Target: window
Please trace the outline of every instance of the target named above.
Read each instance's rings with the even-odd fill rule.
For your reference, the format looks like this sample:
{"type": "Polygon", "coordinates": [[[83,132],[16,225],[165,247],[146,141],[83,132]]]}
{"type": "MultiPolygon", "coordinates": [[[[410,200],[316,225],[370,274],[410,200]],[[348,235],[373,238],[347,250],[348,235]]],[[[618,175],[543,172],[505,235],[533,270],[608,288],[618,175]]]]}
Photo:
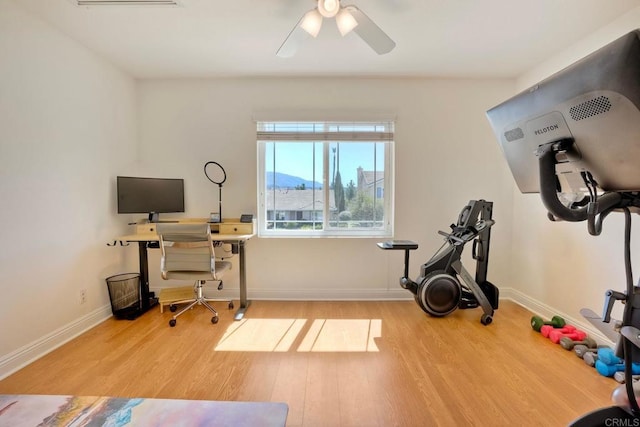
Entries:
{"type": "Polygon", "coordinates": [[[330,122],[257,122],[258,159],[258,223],[260,236],[304,237],[321,236],[390,237],[393,231],[393,122],[360,122],[352,123],[330,122]]]}

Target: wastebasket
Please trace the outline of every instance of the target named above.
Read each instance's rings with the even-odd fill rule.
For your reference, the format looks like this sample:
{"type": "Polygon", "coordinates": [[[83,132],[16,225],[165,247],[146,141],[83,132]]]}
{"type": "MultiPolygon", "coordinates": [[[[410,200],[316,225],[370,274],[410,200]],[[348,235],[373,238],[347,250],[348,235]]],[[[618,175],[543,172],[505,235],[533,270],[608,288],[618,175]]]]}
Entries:
{"type": "Polygon", "coordinates": [[[111,303],[112,311],[115,317],[132,320],[139,316],[141,312],[141,288],[140,275],[137,273],[124,273],[111,276],[106,279],[111,303]]]}

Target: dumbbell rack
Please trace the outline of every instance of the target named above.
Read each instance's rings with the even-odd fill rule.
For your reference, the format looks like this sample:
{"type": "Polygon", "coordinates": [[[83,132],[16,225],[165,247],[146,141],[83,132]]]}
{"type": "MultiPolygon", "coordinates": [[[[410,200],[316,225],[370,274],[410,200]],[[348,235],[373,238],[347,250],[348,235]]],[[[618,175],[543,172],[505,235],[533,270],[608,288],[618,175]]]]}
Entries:
{"type": "MultiPolygon", "coordinates": [[[[625,386],[630,408],[623,408],[619,406],[613,406],[599,409],[583,416],[571,424],[571,426],[587,426],[599,421],[609,419],[615,419],[633,426],[640,418],[640,408],[637,402],[633,385],[632,365],[640,361],[640,310],[640,287],[634,286],[631,268],[630,249],[631,219],[629,206],[618,207],[625,215],[624,261],[626,276],[626,293],[610,290],[606,291],[602,318],[590,309],[582,309],[581,314],[609,339],[616,343],[616,355],[624,360],[625,370],[624,368],[625,386]],[[615,301],[622,301],[624,305],[623,319],[612,323],[611,314],[615,301]]],[[[637,205],[639,199],[635,198],[628,204],[637,205]]]]}

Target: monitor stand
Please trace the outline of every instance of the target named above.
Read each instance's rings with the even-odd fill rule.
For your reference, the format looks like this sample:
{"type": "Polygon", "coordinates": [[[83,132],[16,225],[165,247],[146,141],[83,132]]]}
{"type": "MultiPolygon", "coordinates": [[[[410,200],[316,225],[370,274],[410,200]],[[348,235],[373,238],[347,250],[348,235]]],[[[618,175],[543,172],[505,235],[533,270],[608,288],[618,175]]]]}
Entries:
{"type": "Polygon", "coordinates": [[[155,223],[159,222],[159,213],[154,212],[150,212],[148,216],[148,219],[149,223],[155,223]]]}

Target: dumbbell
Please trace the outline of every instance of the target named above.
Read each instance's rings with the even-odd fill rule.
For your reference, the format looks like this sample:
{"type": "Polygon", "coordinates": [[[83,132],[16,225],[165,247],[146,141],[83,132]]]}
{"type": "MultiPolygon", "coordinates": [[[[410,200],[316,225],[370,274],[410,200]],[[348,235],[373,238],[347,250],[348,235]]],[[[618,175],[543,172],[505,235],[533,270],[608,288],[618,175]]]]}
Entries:
{"type": "Polygon", "coordinates": [[[567,350],[571,350],[577,345],[585,345],[589,348],[597,348],[597,342],[591,338],[587,336],[583,340],[579,341],[575,341],[567,336],[565,336],[560,338],[559,342],[562,347],[567,350]]]}
{"type": "Polygon", "coordinates": [[[548,338],[551,332],[556,331],[561,331],[567,333],[571,332],[575,330],[576,330],[575,326],[570,325],[566,325],[561,328],[554,328],[553,326],[549,325],[543,325],[540,330],[540,333],[546,338],[548,338]]]}
{"type": "Polygon", "coordinates": [[[596,352],[588,352],[584,354],[583,359],[586,364],[591,367],[594,367],[598,358],[598,356],[596,352]]]}
{"type": "Polygon", "coordinates": [[[564,337],[570,338],[572,340],[579,341],[584,340],[587,336],[586,332],[576,329],[569,332],[563,332],[558,329],[550,332],[549,334],[549,338],[553,343],[558,344],[560,340],[564,337]]]}
{"type": "Polygon", "coordinates": [[[553,316],[550,321],[545,321],[542,317],[538,316],[533,316],[531,319],[531,326],[534,331],[540,332],[542,326],[547,325],[551,326],[554,328],[560,328],[565,326],[566,322],[562,317],[558,316],[553,316]]]}
{"type": "MultiPolygon", "coordinates": [[[[620,364],[608,365],[599,359],[595,363],[595,367],[598,373],[604,376],[608,377],[612,377],[616,372],[622,371],[626,368],[624,364],[620,364]]],[[[632,366],[632,375],[640,375],[640,365],[633,363],[632,366]]]]}
{"type": "Polygon", "coordinates": [[[605,347],[607,348],[602,348],[598,349],[597,354],[599,360],[608,365],[620,364],[624,363],[622,359],[616,356],[614,352],[611,348],[605,347]]]}
{"type": "Polygon", "coordinates": [[[586,346],[588,345],[581,344],[577,344],[573,349],[577,357],[581,358],[582,359],[585,355],[587,353],[591,353],[589,352],[595,353],[597,352],[597,348],[591,348],[586,346]]]}
{"type": "MultiPolygon", "coordinates": [[[[618,382],[623,384],[627,381],[626,380],[624,372],[620,371],[619,371],[615,373],[614,374],[613,378],[618,382]]],[[[632,378],[633,382],[635,383],[640,380],[640,375],[633,375],[632,378]]]]}
{"type": "Polygon", "coordinates": [[[598,351],[602,348],[610,348],[605,346],[597,348],[589,348],[584,345],[577,345],[573,348],[577,356],[582,358],[588,366],[594,367],[596,359],[598,361],[598,351]]]}

